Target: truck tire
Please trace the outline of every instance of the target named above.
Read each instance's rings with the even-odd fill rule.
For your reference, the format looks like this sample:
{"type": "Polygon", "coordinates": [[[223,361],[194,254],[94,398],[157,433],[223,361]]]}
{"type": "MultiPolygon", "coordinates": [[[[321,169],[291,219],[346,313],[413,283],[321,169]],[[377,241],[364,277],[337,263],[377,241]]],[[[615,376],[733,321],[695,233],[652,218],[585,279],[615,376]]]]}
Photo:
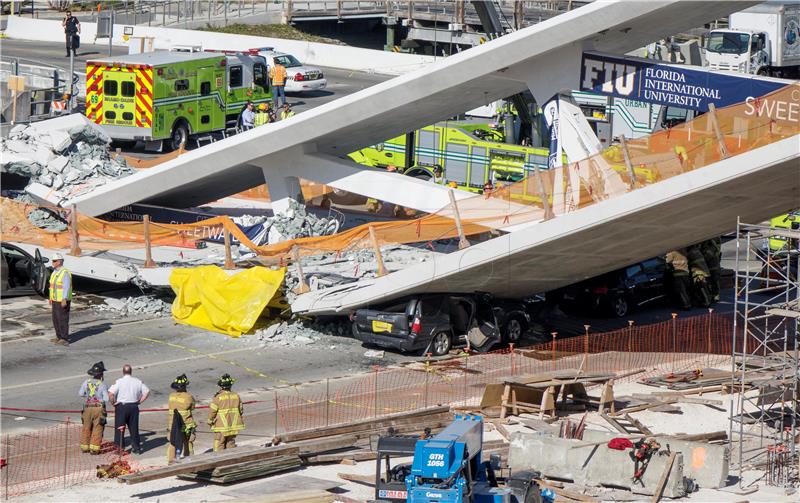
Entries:
{"type": "Polygon", "coordinates": [[[184,145],[188,142],[189,136],[189,129],[187,125],[184,121],[178,121],[173,127],[169,143],[170,148],[174,151],[179,149],[182,142],[184,145]]]}

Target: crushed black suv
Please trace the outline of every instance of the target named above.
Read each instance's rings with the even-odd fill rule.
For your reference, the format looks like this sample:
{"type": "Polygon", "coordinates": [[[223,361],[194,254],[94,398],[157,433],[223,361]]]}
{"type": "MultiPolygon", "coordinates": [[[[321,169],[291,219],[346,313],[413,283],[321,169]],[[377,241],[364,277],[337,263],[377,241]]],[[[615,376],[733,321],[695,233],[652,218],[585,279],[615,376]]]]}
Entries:
{"type": "Polygon", "coordinates": [[[487,294],[457,294],[441,293],[408,297],[392,302],[378,309],[359,309],[351,317],[353,321],[352,331],[355,338],[367,344],[409,352],[431,353],[436,356],[445,355],[453,346],[467,346],[483,352],[500,343],[514,343],[520,340],[529,327],[530,319],[523,302],[493,298],[487,294]]]}

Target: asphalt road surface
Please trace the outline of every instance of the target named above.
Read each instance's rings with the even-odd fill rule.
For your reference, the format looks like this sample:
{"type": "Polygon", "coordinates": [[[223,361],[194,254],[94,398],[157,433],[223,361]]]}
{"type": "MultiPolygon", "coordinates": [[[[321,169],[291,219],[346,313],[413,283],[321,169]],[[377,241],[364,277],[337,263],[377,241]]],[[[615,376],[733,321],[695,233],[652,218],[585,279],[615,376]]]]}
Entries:
{"type": "MultiPolygon", "coordinates": [[[[287,100],[298,113],[315,107],[338,98],[348,95],[389,79],[390,76],[324,67],[320,67],[328,82],[326,89],[307,93],[287,93],[287,100]]],[[[67,74],[69,67],[69,58],[65,57],[65,48],[62,44],[6,39],[2,39],[2,59],[19,58],[21,63],[46,65],[61,68],[67,74]]],[[[86,61],[108,57],[108,46],[100,44],[82,44],[77,53],[75,72],[85,74],[86,61]]],[[[112,55],[127,55],[127,47],[112,47],[112,55]]],[[[190,142],[188,148],[192,147],[194,142],[190,142]]]]}
{"type": "MultiPolygon", "coordinates": [[[[417,360],[415,356],[388,352],[379,360],[364,356],[367,349],[350,337],[326,337],[312,344],[294,347],[270,345],[263,348],[253,335],[239,338],[176,324],[170,317],[145,320],[116,317],[76,303],[71,326],[72,345],[64,347],[51,343],[53,335],[49,308],[45,300],[37,297],[3,298],[3,328],[0,346],[2,373],[0,396],[3,408],[21,408],[48,411],[79,410],[82,404],[77,392],[91,364],[102,360],[109,371],[105,377],[109,385],[121,376],[121,365],[130,362],[135,372],[152,390],[151,397],[143,404],[142,408],[158,408],[166,406],[172,380],[181,373],[187,373],[191,382],[189,390],[201,403],[208,404],[217,390],[216,382],[221,374],[228,372],[237,379],[234,389],[242,394],[243,400],[260,400],[246,407],[247,429],[244,436],[271,438],[275,427],[274,389],[283,394],[291,394],[296,390],[324,390],[325,379],[343,379],[372,370],[374,365],[389,366],[417,360]]],[[[74,421],[81,421],[77,413],[2,410],[2,432],[12,434],[41,429],[69,417],[74,421]]],[[[145,434],[145,449],[160,447],[151,453],[162,458],[167,412],[152,412],[141,415],[141,429],[145,434]]],[[[210,443],[210,435],[204,423],[208,411],[200,409],[200,438],[204,446],[210,443]]]]}

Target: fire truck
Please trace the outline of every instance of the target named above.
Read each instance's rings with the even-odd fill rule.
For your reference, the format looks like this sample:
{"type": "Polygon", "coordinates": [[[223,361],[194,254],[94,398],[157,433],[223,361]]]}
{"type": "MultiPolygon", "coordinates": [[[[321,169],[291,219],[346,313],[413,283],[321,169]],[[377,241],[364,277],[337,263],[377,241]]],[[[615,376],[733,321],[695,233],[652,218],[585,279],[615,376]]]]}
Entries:
{"type": "Polygon", "coordinates": [[[92,60],[86,64],[86,116],[104,129],[111,138],[119,142],[145,141],[148,149],[177,149],[181,144],[198,135],[224,131],[235,126],[247,102],[259,103],[271,101],[267,64],[265,59],[256,52],[230,53],[169,51],[143,53],[92,60]]]}

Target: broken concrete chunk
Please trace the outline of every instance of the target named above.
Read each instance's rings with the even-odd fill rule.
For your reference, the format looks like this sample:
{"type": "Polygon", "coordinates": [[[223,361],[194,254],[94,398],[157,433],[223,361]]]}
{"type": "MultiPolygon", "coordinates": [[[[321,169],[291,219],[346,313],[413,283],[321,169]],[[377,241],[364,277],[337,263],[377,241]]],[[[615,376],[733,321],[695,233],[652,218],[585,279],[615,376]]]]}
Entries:
{"type": "Polygon", "coordinates": [[[128,167],[123,158],[112,159],[108,151],[110,138],[97,126],[79,113],[35,123],[29,126],[13,128],[9,137],[0,139],[0,150],[3,154],[0,164],[0,171],[24,176],[56,193],[53,197],[47,196],[38,189],[27,191],[36,197],[50,201],[62,201],[90,190],[111,180],[132,174],[134,170],[128,167]]]}
{"type": "Polygon", "coordinates": [[[69,158],[62,156],[58,156],[48,162],[46,167],[48,171],[55,173],[63,173],[64,170],[69,163],[69,158]]]}
{"type": "Polygon", "coordinates": [[[72,140],[70,134],[62,130],[51,130],[48,135],[43,135],[42,138],[46,138],[48,146],[56,153],[63,153],[70,147],[72,140]]]}
{"type": "Polygon", "coordinates": [[[38,204],[57,206],[62,202],[62,198],[47,185],[52,185],[52,179],[49,184],[35,183],[31,183],[25,188],[25,192],[31,196],[38,204]]]}
{"type": "Polygon", "coordinates": [[[28,127],[28,125],[26,124],[17,124],[11,128],[10,133],[9,131],[9,136],[13,136],[20,133],[24,132],[28,127]]]}
{"type": "Polygon", "coordinates": [[[128,297],[120,299],[109,298],[105,299],[105,303],[100,305],[95,306],[97,310],[117,312],[125,316],[167,316],[171,314],[171,303],[165,301],[153,295],[145,295],[136,297],[128,297]]]}

